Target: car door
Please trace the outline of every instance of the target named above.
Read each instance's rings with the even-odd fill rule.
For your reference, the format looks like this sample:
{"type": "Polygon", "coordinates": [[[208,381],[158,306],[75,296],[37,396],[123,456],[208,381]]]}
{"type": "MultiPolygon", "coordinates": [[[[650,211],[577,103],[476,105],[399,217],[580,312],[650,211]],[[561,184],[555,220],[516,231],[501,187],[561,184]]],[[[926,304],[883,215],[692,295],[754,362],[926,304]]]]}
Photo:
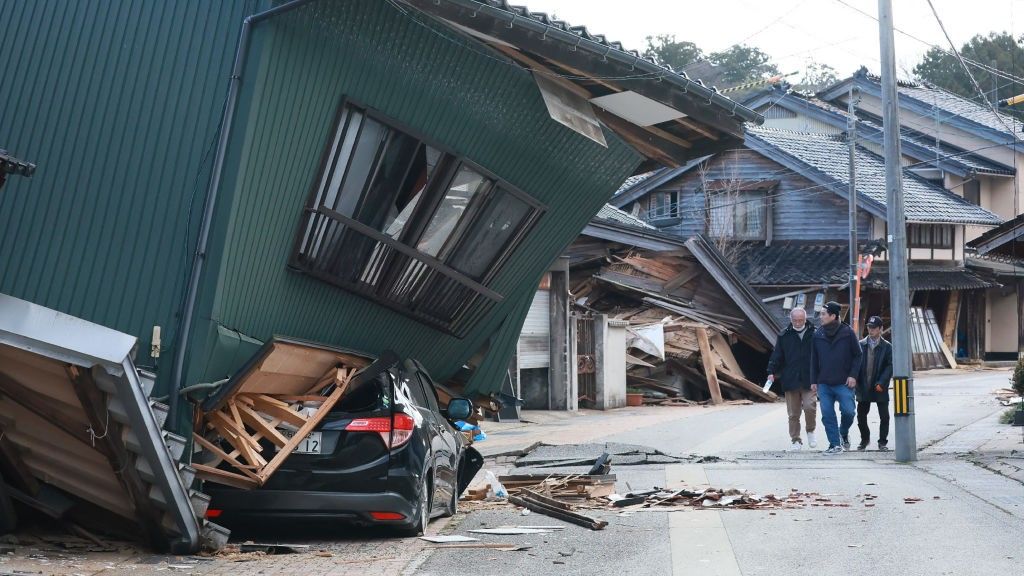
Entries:
{"type": "Polygon", "coordinates": [[[452,492],[456,489],[454,431],[440,411],[437,397],[432,381],[420,365],[413,364],[415,380],[420,386],[429,412],[432,426],[431,443],[434,460],[434,491],[433,506],[435,510],[442,510],[447,504],[451,498],[452,492]]]}

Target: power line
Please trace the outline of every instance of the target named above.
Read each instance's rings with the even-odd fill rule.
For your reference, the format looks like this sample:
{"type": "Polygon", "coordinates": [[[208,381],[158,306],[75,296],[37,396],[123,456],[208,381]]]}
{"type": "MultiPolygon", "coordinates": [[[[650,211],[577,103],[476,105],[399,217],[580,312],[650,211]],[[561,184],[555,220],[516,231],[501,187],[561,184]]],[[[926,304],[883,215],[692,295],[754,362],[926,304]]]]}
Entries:
{"type": "MultiPolygon", "coordinates": [[[[973,86],[980,96],[987,101],[984,91],[980,87],[964,60],[956,48],[931,0],[926,0],[939,26],[950,45],[951,49],[970,80],[973,86]]],[[[1014,129],[1008,125],[992,103],[988,101],[989,107],[999,121],[1010,133],[1015,139],[1019,139],[1014,129]]]]}

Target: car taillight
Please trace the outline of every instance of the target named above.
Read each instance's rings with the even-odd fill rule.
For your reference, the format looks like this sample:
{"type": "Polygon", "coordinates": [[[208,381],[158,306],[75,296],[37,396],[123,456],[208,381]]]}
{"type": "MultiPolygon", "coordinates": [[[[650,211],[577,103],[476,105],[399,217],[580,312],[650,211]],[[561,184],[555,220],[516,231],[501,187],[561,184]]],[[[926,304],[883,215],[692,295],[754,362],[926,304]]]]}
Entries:
{"type": "Polygon", "coordinates": [[[408,442],[415,427],[415,420],[406,413],[395,413],[392,418],[382,417],[354,419],[346,426],[345,430],[351,432],[371,432],[378,433],[388,448],[393,449],[401,446],[408,442]]]}

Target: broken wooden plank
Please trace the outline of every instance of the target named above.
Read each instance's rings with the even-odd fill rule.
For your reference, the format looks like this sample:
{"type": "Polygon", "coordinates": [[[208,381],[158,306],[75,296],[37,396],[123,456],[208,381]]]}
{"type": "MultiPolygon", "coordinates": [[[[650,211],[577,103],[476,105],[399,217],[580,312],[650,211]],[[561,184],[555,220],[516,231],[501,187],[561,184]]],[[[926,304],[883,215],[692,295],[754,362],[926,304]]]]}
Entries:
{"type": "Polygon", "coordinates": [[[571,511],[552,506],[528,496],[522,496],[510,495],[508,499],[510,503],[527,508],[532,511],[594,530],[600,530],[607,526],[607,522],[590,517],[571,511]]]}
{"type": "Polygon", "coordinates": [[[195,442],[219,459],[227,462],[255,482],[258,477],[249,469],[253,466],[248,466],[237,460],[236,457],[223,451],[221,448],[214,443],[207,440],[202,436],[194,433],[193,436],[195,442]]]}
{"type": "Polygon", "coordinates": [[[707,332],[704,327],[696,327],[696,332],[706,379],[711,396],[713,404],[721,404],[723,399],[711,353],[709,340],[707,332]]]}
{"type": "Polygon", "coordinates": [[[742,375],[742,370],[732,351],[731,347],[723,335],[719,333],[711,334],[711,345],[713,350],[721,359],[726,368],[735,374],[742,375]]]}
{"type": "Polygon", "coordinates": [[[772,392],[765,392],[762,387],[721,367],[717,367],[717,371],[723,380],[741,389],[745,392],[759,398],[770,402],[774,402],[779,400],[778,396],[772,392]]]}
{"type": "Polygon", "coordinates": [[[288,439],[281,434],[273,425],[248,406],[243,404],[240,405],[236,404],[241,417],[245,424],[254,429],[278,447],[283,447],[288,443],[288,439]]]}
{"type": "Polygon", "coordinates": [[[193,463],[192,466],[196,471],[196,475],[203,480],[222,484],[241,489],[251,489],[258,488],[259,484],[257,481],[236,473],[197,463],[193,463]]]}
{"type": "Polygon", "coordinates": [[[335,389],[324,401],[315,414],[308,418],[284,447],[283,446],[269,463],[257,472],[261,484],[267,480],[291,453],[321,421],[346,392],[352,379],[349,378],[336,382],[335,389]]]}
{"type": "Polygon", "coordinates": [[[269,396],[258,394],[249,396],[252,401],[256,410],[293,425],[300,427],[306,423],[306,418],[294,410],[286,403],[277,400],[269,396]]]}

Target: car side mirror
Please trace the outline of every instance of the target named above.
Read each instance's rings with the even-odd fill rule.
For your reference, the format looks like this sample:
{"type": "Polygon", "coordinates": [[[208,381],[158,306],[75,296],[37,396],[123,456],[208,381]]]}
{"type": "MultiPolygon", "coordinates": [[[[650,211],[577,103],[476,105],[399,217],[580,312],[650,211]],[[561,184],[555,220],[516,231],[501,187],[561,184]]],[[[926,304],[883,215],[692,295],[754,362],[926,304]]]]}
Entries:
{"type": "Polygon", "coordinates": [[[450,420],[466,420],[472,413],[473,408],[470,400],[465,398],[454,398],[449,401],[447,408],[447,415],[450,420]]]}

